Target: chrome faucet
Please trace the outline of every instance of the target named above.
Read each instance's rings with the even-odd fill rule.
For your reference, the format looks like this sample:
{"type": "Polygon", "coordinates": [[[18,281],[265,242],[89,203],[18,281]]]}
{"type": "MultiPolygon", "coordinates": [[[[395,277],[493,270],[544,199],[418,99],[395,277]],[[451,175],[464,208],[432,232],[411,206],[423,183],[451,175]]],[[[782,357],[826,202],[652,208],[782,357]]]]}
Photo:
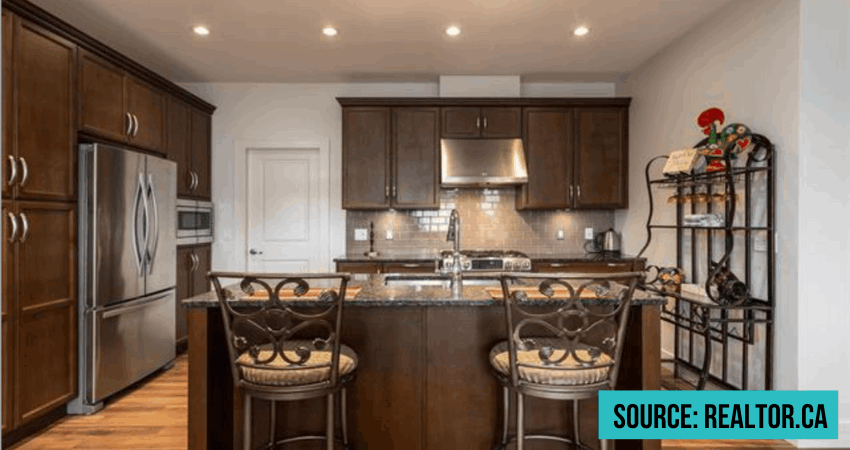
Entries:
{"type": "Polygon", "coordinates": [[[453,241],[452,266],[451,270],[452,284],[452,290],[455,295],[459,295],[462,291],[461,259],[460,250],[460,217],[457,210],[453,209],[451,212],[446,241],[453,241]]]}

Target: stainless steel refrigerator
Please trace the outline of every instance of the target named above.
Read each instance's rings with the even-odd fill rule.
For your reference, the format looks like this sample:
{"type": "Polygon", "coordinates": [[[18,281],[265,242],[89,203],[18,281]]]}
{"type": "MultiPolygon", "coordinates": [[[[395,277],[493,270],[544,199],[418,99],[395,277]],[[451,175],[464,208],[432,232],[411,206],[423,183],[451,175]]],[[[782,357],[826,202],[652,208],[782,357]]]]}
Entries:
{"type": "Polygon", "coordinates": [[[100,410],[104,399],[173,361],[175,357],[176,216],[176,163],[167,160],[116,147],[98,144],[84,144],[79,147],[79,290],[79,396],[67,405],[70,414],[88,414],[100,410]]]}

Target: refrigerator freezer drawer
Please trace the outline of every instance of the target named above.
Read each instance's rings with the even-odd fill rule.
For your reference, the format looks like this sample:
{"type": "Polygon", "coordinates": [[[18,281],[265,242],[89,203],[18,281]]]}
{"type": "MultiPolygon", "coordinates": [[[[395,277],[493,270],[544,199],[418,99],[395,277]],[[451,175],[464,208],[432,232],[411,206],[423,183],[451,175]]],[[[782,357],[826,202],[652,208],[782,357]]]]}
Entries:
{"type": "Polygon", "coordinates": [[[88,397],[89,403],[95,403],[135,382],[160,368],[175,358],[175,293],[173,289],[168,291],[94,312],[94,356],[93,361],[94,377],[88,397]]]}

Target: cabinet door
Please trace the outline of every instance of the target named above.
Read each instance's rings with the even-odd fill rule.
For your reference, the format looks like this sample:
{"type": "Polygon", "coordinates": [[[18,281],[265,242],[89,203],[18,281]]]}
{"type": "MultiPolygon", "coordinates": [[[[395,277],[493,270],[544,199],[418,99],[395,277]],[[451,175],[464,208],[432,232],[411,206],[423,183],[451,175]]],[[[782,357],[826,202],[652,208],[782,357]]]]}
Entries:
{"type": "Polygon", "coordinates": [[[389,164],[391,131],[390,126],[390,110],[386,108],[354,107],[343,109],[343,191],[342,208],[347,209],[387,209],[390,205],[390,180],[391,176],[389,164]]]}
{"type": "Polygon", "coordinates": [[[423,261],[425,262],[420,262],[398,263],[400,262],[392,263],[388,262],[383,264],[383,273],[436,273],[436,265],[434,261],[423,261]]]}
{"type": "Polygon", "coordinates": [[[338,262],[336,271],[340,273],[370,274],[374,274],[381,273],[381,263],[377,262],[338,262]]]}
{"type": "Polygon", "coordinates": [[[196,176],[197,182],[193,192],[193,196],[200,199],[207,200],[211,200],[211,115],[193,109],[191,112],[191,136],[192,158],[192,166],[196,176]]]}
{"type": "Polygon", "coordinates": [[[199,245],[194,247],[193,251],[196,257],[198,263],[196,268],[192,275],[193,277],[193,295],[197,295],[211,291],[210,283],[208,278],[208,274],[211,270],[211,245],[199,245]]]}
{"type": "Polygon", "coordinates": [[[18,283],[18,334],[16,358],[17,374],[15,378],[17,414],[21,425],[66,402],[76,394],[77,339],[75,318],[76,304],[76,225],[74,205],[67,203],[19,202],[18,209],[22,224],[15,260],[18,283]]]}
{"type": "Polygon", "coordinates": [[[628,109],[600,108],[577,109],[576,115],[577,131],[575,184],[576,188],[575,207],[580,208],[624,208],[628,206],[628,142],[627,129],[628,109]]]}
{"type": "Polygon", "coordinates": [[[438,108],[398,108],[393,111],[393,170],[394,174],[393,193],[393,205],[398,208],[439,208],[439,112],[438,108]]]}
{"type": "Polygon", "coordinates": [[[16,123],[15,143],[13,147],[20,161],[18,191],[18,197],[63,200],[75,199],[76,137],[73,116],[75,101],[75,74],[74,67],[76,55],[75,45],[24,20],[20,20],[15,41],[14,76],[15,106],[13,116],[16,123]]]}
{"type": "Polygon", "coordinates": [[[79,118],[81,130],[89,133],[118,141],[127,141],[130,123],[125,106],[124,72],[100,58],[80,49],[78,66],[79,88],[79,118]]]}
{"type": "Polygon", "coordinates": [[[492,107],[488,108],[482,108],[481,113],[482,118],[481,127],[481,136],[484,138],[518,138],[522,137],[522,131],[521,108],[517,107],[492,107]]]}
{"type": "MultiPolygon", "coordinates": [[[[13,134],[13,77],[13,54],[14,16],[3,8],[2,13],[2,140],[0,168],[2,168],[2,174],[0,178],[2,186],[2,198],[9,198],[14,193],[10,182],[13,162],[7,157],[15,154],[12,150],[13,134]]],[[[6,417],[4,413],[3,419],[5,424],[6,417]]]]}
{"type": "Polygon", "coordinates": [[[176,287],[176,326],[175,333],[177,345],[182,345],[188,340],[188,331],[187,314],[186,310],[182,305],[183,300],[192,296],[192,270],[195,265],[192,254],[193,247],[178,247],[177,252],[176,278],[177,282],[176,287]]]}
{"type": "Polygon", "coordinates": [[[573,110],[538,108],[526,108],[524,112],[524,146],[527,163],[529,182],[520,188],[517,200],[517,209],[550,209],[567,208],[571,206],[570,191],[572,176],[573,110]]]}
{"type": "Polygon", "coordinates": [[[442,110],[442,138],[475,138],[480,137],[482,126],[481,109],[476,107],[444,107],[442,110]]]}
{"type": "Polygon", "coordinates": [[[168,159],[177,163],[177,193],[179,197],[191,196],[191,189],[193,185],[191,147],[191,122],[190,107],[183,102],[173,97],[168,99],[167,114],[167,136],[166,147],[168,159]]]}
{"type": "Polygon", "coordinates": [[[131,77],[126,77],[126,88],[127,110],[134,116],[136,123],[130,139],[131,143],[150,150],[164,152],[165,130],[165,96],[160,92],[142,82],[131,77]]]}
{"type": "MultiPolygon", "coordinates": [[[[15,370],[12,364],[15,360],[13,356],[15,347],[16,323],[16,304],[15,299],[17,282],[15,278],[14,263],[14,245],[12,241],[12,229],[15,227],[10,220],[9,214],[16,215],[14,204],[10,201],[2,201],[2,218],[3,222],[2,231],[2,295],[2,345],[2,395],[2,433],[14,427],[14,391],[13,387],[15,370]]],[[[17,232],[21,232],[19,226],[17,232]]]]}

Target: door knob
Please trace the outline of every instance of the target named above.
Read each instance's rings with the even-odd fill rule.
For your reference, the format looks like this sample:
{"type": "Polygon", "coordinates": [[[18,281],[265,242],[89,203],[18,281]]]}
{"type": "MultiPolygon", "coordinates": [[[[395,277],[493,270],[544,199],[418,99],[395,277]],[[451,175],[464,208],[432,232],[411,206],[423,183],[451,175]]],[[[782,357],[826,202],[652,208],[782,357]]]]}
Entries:
{"type": "Polygon", "coordinates": [[[253,248],[249,250],[249,254],[252,255],[260,255],[264,253],[253,248]]]}

